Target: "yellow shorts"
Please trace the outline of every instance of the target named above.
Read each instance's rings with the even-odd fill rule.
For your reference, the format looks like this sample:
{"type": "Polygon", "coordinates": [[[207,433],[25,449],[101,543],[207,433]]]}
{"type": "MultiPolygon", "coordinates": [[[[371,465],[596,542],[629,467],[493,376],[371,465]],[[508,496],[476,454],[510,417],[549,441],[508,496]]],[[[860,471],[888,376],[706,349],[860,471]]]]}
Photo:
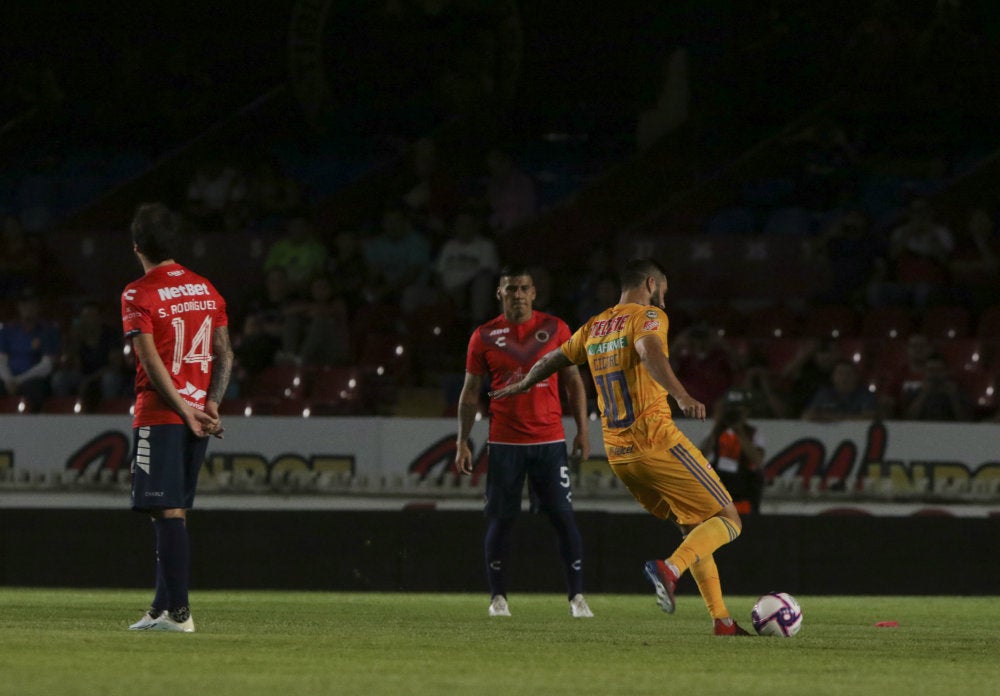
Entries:
{"type": "Polygon", "coordinates": [[[637,421],[630,430],[632,447],[627,458],[608,458],[611,468],[640,504],[656,517],[686,525],[697,524],[716,514],[732,501],[731,496],[703,455],[676,426],[672,419],[657,418],[637,421]]]}

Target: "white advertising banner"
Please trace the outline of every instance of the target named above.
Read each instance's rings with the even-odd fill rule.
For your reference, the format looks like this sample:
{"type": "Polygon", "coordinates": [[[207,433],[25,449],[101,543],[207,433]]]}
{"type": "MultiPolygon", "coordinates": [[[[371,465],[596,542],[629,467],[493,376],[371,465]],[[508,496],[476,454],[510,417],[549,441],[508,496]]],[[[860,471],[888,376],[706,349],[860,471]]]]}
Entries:
{"type": "MultiPolygon", "coordinates": [[[[1000,426],[993,423],[953,424],[905,422],[817,424],[798,421],[761,421],[756,424],[764,438],[769,497],[842,496],[846,499],[929,499],[1000,506],[1000,426]]],[[[252,480],[262,484],[295,474],[335,476],[341,478],[416,481],[437,481],[452,474],[456,425],[454,419],[386,418],[307,418],[259,417],[226,419],[225,439],[212,439],[204,474],[218,481],[252,480]]],[[[119,478],[128,470],[131,454],[130,419],[117,416],[63,415],[0,415],[0,480],[9,491],[11,482],[75,472],[92,477],[101,472],[119,478]]],[[[579,478],[609,476],[598,422],[591,422],[592,456],[578,465],[579,478]]],[[[471,433],[477,465],[472,484],[485,472],[486,422],[478,422],[471,433]]],[[[711,424],[684,420],[680,426],[698,446],[711,424]]],[[[567,418],[567,432],[572,438],[573,422],[567,418]]]]}

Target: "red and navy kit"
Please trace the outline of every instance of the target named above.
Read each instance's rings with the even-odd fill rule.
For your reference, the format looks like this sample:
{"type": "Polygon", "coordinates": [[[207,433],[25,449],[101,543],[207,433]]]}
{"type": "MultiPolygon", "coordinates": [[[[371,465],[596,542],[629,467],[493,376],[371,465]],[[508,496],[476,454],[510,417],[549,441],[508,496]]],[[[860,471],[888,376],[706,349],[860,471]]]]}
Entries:
{"type": "MultiPolygon", "coordinates": [[[[213,335],[215,328],[228,325],[225,300],[207,279],[178,264],[154,267],[141,278],[129,284],[122,293],[122,317],[125,338],[129,339],[141,333],[152,334],[157,352],[171,376],[175,387],[184,400],[195,408],[203,410],[212,373],[213,335]]],[[[137,364],[135,388],[136,398],[133,427],[167,424],[184,424],[183,419],[160,397],[141,364],[137,364]]]]}
{"type": "MultiPolygon", "coordinates": [[[[561,319],[543,312],[533,311],[530,319],[522,324],[512,324],[501,315],[479,327],[472,335],[467,352],[466,371],[479,376],[488,375],[492,389],[497,389],[523,377],[537,360],[563,343],[571,334],[569,328],[561,319]]],[[[562,412],[557,375],[535,384],[528,392],[491,402],[489,442],[500,444],[536,444],[566,440],[561,418],[562,412]]]]}

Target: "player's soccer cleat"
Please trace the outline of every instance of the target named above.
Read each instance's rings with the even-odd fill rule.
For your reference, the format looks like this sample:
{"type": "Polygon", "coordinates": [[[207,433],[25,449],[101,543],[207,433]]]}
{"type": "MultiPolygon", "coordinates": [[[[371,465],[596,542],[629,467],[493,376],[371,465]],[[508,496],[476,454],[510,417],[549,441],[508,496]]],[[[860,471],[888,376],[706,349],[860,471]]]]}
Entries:
{"type": "Polygon", "coordinates": [[[663,560],[651,560],[644,563],[644,573],[655,588],[658,606],[666,613],[674,613],[675,607],[674,594],[677,578],[663,560]]]}
{"type": "Polygon", "coordinates": [[[503,595],[495,595],[492,599],[489,608],[489,616],[511,616],[511,614],[506,599],[503,595]]]}
{"type": "Polygon", "coordinates": [[[187,607],[182,609],[166,612],[166,611],[158,617],[148,629],[152,631],[181,632],[194,632],[195,628],[193,620],[187,607]]]}
{"type": "Polygon", "coordinates": [[[587,603],[583,595],[578,593],[569,601],[569,607],[572,618],[591,618],[594,616],[587,603]]]}
{"type": "Polygon", "coordinates": [[[132,624],[128,628],[128,630],[138,631],[150,629],[159,617],[163,615],[164,612],[158,612],[155,617],[150,611],[147,611],[140,620],[132,624]]]}
{"type": "Polygon", "coordinates": [[[752,634],[748,632],[741,627],[734,621],[727,625],[723,619],[714,619],[714,635],[723,636],[751,636],[752,634]]]}

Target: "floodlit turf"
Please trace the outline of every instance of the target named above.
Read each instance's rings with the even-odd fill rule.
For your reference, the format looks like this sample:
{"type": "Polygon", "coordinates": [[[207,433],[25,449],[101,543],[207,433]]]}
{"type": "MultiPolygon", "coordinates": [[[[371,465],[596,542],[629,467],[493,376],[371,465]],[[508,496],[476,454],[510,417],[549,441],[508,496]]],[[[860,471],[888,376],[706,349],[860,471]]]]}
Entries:
{"type": "MultiPolygon", "coordinates": [[[[799,597],[806,619],[796,638],[714,638],[700,598],[681,595],[675,615],[662,615],[651,595],[590,595],[595,619],[571,619],[563,595],[510,595],[511,618],[488,618],[486,595],[236,592],[197,591],[192,595],[197,634],[136,633],[124,629],[142,614],[150,595],[145,591],[0,589],[0,691],[1,695],[65,694],[137,695],[180,694],[298,696],[314,694],[736,694],[880,694],[994,694],[1000,679],[1000,602],[997,598],[799,597]],[[875,628],[879,621],[898,621],[897,628],[875,628]]],[[[730,609],[748,627],[752,597],[729,597],[730,609]]]]}

